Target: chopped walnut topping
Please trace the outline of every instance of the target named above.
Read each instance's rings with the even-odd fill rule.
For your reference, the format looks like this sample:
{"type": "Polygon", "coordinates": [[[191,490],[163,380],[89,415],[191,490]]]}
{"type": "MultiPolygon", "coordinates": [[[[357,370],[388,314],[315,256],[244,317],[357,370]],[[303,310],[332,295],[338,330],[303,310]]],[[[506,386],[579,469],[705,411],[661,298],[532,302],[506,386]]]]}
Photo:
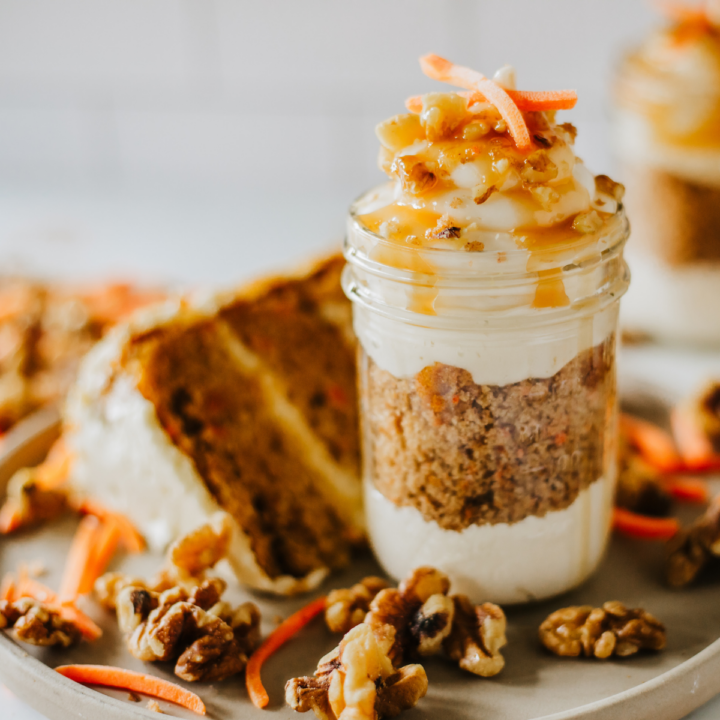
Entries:
{"type": "Polygon", "coordinates": [[[322,658],[314,677],[292,678],[286,685],[286,703],[298,712],[313,710],[320,720],[336,720],[341,717],[356,720],[380,720],[394,717],[415,705],[427,692],[427,675],[420,665],[408,665],[396,671],[388,653],[394,643],[394,629],[389,626],[372,626],[364,622],[347,633],[336,650],[322,658]]]}
{"type": "Polygon", "coordinates": [[[73,623],[63,618],[58,609],[29,598],[22,598],[13,602],[0,601],[0,629],[14,629],[17,639],[29,644],[43,647],[58,646],[66,648],[78,642],[81,637],[81,632],[73,623]]]}
{"type": "Polygon", "coordinates": [[[143,661],[176,661],[175,674],[187,681],[218,681],[242,671],[246,665],[248,656],[259,642],[260,613],[254,605],[247,603],[235,609],[220,600],[226,584],[217,578],[203,581],[190,595],[183,588],[177,587],[159,594],[145,589],[130,586],[123,589],[117,597],[117,610],[120,627],[125,633],[129,633],[128,647],[132,655],[143,661]]]}
{"type": "Polygon", "coordinates": [[[420,117],[416,114],[409,113],[394,116],[382,122],[376,126],[375,132],[383,147],[393,152],[398,152],[420,140],[425,139],[425,133],[420,121],[420,117]]]}
{"type": "Polygon", "coordinates": [[[546,150],[536,150],[525,159],[520,174],[524,182],[528,184],[539,184],[546,183],[556,178],[558,174],[558,167],[550,158],[546,150]]]}
{"type": "Polygon", "coordinates": [[[577,128],[571,123],[567,122],[559,125],[558,127],[565,131],[570,137],[570,144],[574,143],[577,136],[577,128]]]}
{"type": "Polygon", "coordinates": [[[552,146],[552,142],[547,138],[542,135],[538,134],[534,134],[533,137],[536,142],[544,148],[548,148],[552,146]]]}
{"type": "Polygon", "coordinates": [[[443,139],[449,136],[458,128],[468,115],[466,99],[454,93],[430,93],[423,96],[423,107],[420,117],[420,121],[424,129],[428,141],[435,142],[443,139]]]}
{"type": "Polygon", "coordinates": [[[587,606],[568,607],[552,613],[540,626],[539,634],[542,644],[550,651],[560,656],[577,657],[581,655],[605,659],[613,655],[620,657],[632,655],[643,649],[658,651],[664,648],[666,643],[666,632],[664,626],[654,617],[642,609],[628,609],[621,602],[611,601],[598,608],[587,606]]]}
{"type": "Polygon", "coordinates": [[[594,209],[586,212],[580,213],[574,219],[572,226],[576,231],[585,234],[589,234],[599,231],[603,224],[602,218],[600,216],[594,209]]]}
{"type": "Polygon", "coordinates": [[[487,135],[490,131],[490,127],[489,123],[482,120],[474,120],[466,125],[463,129],[463,133],[462,136],[464,140],[471,141],[476,141],[487,135]]]}
{"type": "Polygon", "coordinates": [[[420,195],[433,188],[437,181],[437,177],[427,166],[424,162],[417,157],[412,155],[406,155],[395,158],[391,170],[396,173],[401,183],[403,190],[413,195],[420,195]]]}
{"type": "Polygon", "coordinates": [[[348,589],[333,590],[328,596],[325,617],[328,628],[333,632],[345,634],[353,627],[362,623],[370,607],[370,603],[380,591],[388,587],[388,583],[380,577],[366,577],[359,583],[348,589]]]}
{"type": "Polygon", "coordinates": [[[720,557],[720,498],[715,498],[703,515],[694,522],[690,527],[680,530],[667,544],[666,578],[669,584],[674,587],[683,587],[693,582],[713,558],[720,557]]]}
{"type": "Polygon", "coordinates": [[[146,703],[146,708],[152,712],[163,714],[159,704],[156,700],[151,699],[146,703]]]}
{"type": "Polygon", "coordinates": [[[506,621],[505,614],[499,606],[490,603],[474,606],[465,595],[457,595],[452,598],[455,610],[451,633],[445,641],[445,650],[449,658],[459,663],[459,667],[482,677],[492,677],[503,669],[505,661],[499,650],[506,644],[506,621]]]}
{"type": "Polygon", "coordinates": [[[450,201],[450,205],[453,209],[457,209],[463,205],[463,200],[459,197],[455,197],[450,201]]]}
{"type": "Polygon", "coordinates": [[[493,193],[497,191],[497,187],[494,185],[487,186],[483,185],[477,185],[473,190],[473,199],[474,203],[479,205],[484,203],[490,198],[493,193]]]}
{"type": "Polygon", "coordinates": [[[470,252],[480,252],[484,250],[484,244],[479,241],[468,241],[464,246],[463,250],[470,252]]]}
{"type": "Polygon", "coordinates": [[[543,210],[550,211],[555,203],[559,201],[560,195],[557,190],[551,187],[543,185],[538,185],[529,187],[529,191],[534,199],[536,200],[543,210]]]}
{"type": "Polygon", "coordinates": [[[435,228],[426,231],[425,236],[428,239],[447,239],[460,237],[461,232],[461,228],[453,225],[451,220],[447,215],[443,215],[438,221],[435,228]]]}
{"type": "Polygon", "coordinates": [[[597,175],[595,178],[595,187],[596,193],[606,195],[612,198],[619,203],[622,201],[625,193],[625,187],[620,183],[614,181],[606,175],[597,175]]]}

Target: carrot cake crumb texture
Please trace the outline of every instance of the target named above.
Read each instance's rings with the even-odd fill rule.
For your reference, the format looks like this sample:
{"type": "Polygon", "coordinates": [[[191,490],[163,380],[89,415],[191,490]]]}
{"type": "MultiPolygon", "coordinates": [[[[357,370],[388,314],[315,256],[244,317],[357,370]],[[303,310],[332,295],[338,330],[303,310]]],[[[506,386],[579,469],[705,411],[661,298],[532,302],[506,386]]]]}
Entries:
{"type": "Polygon", "coordinates": [[[398,379],[368,358],[364,395],[366,406],[369,471],[377,489],[397,505],[417,507],[426,520],[432,520],[445,529],[458,531],[474,524],[515,523],[530,515],[543,516],[549,511],[567,508],[582,490],[601,477],[609,466],[615,407],[614,335],[598,345],[582,352],[551,377],[530,379],[502,386],[475,384],[469,371],[440,363],[423,368],[415,377],[398,379]]]}

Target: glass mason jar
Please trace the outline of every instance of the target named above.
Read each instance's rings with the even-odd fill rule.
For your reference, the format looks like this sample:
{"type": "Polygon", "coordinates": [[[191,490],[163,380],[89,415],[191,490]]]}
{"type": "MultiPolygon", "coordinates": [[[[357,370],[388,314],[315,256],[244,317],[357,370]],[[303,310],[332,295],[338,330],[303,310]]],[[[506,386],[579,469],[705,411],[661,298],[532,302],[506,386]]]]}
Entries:
{"type": "Polygon", "coordinates": [[[622,255],[629,228],[621,207],[599,234],[563,245],[536,243],[532,249],[473,252],[397,245],[370,231],[357,217],[367,195],[351,208],[345,247],[344,290],[353,303],[354,325],[360,343],[359,372],[366,514],[370,539],[379,561],[395,579],[424,564],[436,567],[450,575],[454,590],[483,601],[519,603],[556,595],[581,583],[598,566],[609,537],[616,471],[616,382],[615,353],[618,306],[630,278],[622,255]]]}
{"type": "Polygon", "coordinates": [[[618,177],[626,187],[625,204],[634,226],[626,257],[633,273],[633,284],[623,304],[621,321],[624,328],[668,341],[720,346],[720,314],[710,310],[720,305],[720,42],[710,37],[677,39],[672,28],[659,34],[621,62],[613,83],[612,139],[618,177]]]}

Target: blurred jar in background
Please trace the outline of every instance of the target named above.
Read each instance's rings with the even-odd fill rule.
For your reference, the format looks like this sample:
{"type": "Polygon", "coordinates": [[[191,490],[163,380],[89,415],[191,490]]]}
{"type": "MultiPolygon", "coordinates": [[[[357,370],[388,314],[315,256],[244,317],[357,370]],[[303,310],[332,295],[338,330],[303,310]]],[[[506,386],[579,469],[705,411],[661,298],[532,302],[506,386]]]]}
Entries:
{"type": "Polygon", "coordinates": [[[660,340],[720,345],[720,11],[714,13],[709,2],[706,9],[676,9],[678,16],[669,27],[655,32],[623,61],[614,83],[613,138],[622,182],[627,186],[626,207],[633,231],[626,253],[634,282],[624,302],[622,321],[624,329],[651,335],[660,340]]]}

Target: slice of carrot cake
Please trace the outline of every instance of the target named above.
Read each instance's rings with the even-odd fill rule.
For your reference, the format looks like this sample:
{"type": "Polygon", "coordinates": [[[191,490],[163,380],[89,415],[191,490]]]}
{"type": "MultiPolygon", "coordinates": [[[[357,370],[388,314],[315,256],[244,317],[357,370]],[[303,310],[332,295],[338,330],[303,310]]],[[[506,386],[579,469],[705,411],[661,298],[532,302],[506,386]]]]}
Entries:
{"type": "Polygon", "coordinates": [[[347,564],[352,544],[363,536],[354,360],[355,348],[349,303],[339,287],[343,258],[336,254],[302,273],[258,281],[236,293],[205,301],[169,303],[116,330],[88,355],[67,407],[69,442],[76,455],[73,473],[74,487],[127,514],[145,534],[151,546],[159,548],[222,508],[234,518],[236,530],[230,561],[240,581],[260,589],[289,594],[315,587],[329,571],[347,564]]]}

